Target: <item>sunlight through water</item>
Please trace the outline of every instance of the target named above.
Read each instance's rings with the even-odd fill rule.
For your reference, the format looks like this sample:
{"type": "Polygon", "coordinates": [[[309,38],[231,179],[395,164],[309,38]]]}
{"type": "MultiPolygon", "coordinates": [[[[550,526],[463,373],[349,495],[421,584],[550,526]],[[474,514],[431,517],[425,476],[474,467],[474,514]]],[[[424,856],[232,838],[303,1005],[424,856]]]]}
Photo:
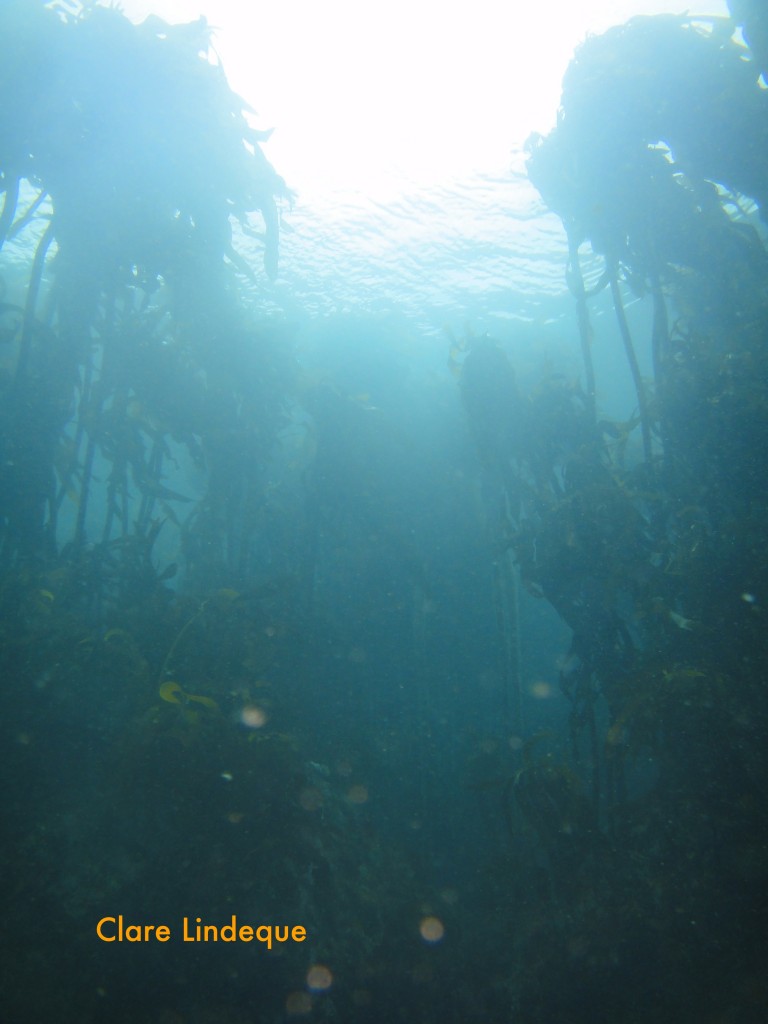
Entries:
{"type": "MultiPolygon", "coordinates": [[[[297,195],[293,209],[284,211],[280,278],[259,300],[287,312],[399,307],[429,320],[480,315],[532,319],[538,297],[563,295],[563,235],[557,218],[547,214],[525,175],[524,141],[534,131],[546,133],[555,125],[562,76],[580,40],[638,14],[684,13],[687,7],[664,0],[588,0],[582,3],[514,5],[493,0],[453,5],[395,0],[376,5],[355,0],[290,0],[261,6],[234,0],[124,0],[123,10],[136,21],[152,12],[170,21],[191,21],[203,15],[215,29],[214,46],[233,88],[254,108],[253,123],[261,129],[275,128],[264,152],[297,195]]],[[[706,0],[691,9],[703,15],[727,15],[725,0],[706,0]]],[[[256,244],[237,238],[238,246],[258,263],[256,244]]]]}

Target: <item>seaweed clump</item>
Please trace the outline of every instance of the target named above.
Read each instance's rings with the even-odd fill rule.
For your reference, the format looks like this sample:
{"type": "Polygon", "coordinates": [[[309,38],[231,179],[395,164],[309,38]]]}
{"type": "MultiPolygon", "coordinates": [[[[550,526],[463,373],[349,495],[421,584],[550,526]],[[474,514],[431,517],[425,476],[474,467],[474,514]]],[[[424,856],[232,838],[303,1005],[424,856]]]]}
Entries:
{"type": "MultiPolygon", "coordinates": [[[[575,301],[584,370],[580,384],[549,377],[528,394],[517,385],[505,352],[491,338],[470,343],[461,382],[475,436],[501,491],[502,535],[528,590],[550,602],[572,630],[572,645],[561,670],[561,686],[571,703],[570,766],[530,757],[505,789],[505,810],[513,828],[511,857],[540,863],[514,829],[533,835],[547,870],[551,919],[544,925],[523,896],[507,897],[514,918],[531,914],[516,942],[525,977],[514,982],[525,1019],[595,1019],[594,1005],[605,1006],[603,1020],[637,1020],[635,968],[639,962],[657,979],[651,1014],[657,1019],[694,1019],[690,998],[703,971],[714,971],[723,945],[738,948],[742,963],[719,963],[720,992],[706,991],[726,1015],[743,995],[768,942],[768,906],[755,895],[758,853],[768,839],[760,807],[768,710],[759,666],[766,664],[764,589],[768,574],[768,492],[761,464],[768,434],[768,365],[764,342],[767,317],[768,95],[762,85],[762,61],[736,38],[732,20],[664,16],[637,19],[583,42],[566,73],[557,128],[529,141],[529,177],[565,227],[568,244],[567,282],[575,301]],[[616,318],[616,341],[627,356],[637,407],[624,424],[603,420],[592,352],[591,309],[602,291],[609,291],[616,318]],[[640,342],[625,305],[630,294],[648,308],[649,336],[640,342]],[[681,921],[718,920],[717,928],[686,929],[681,921]],[[564,986],[553,995],[540,980],[557,976],[564,986]],[[577,791],[571,771],[585,780],[577,791]]],[[[759,39],[755,12],[745,26],[745,38],[759,39]]]]}
{"type": "Polygon", "coordinates": [[[1,552],[6,565],[19,557],[50,555],[68,538],[79,553],[98,529],[90,520],[96,467],[108,466],[108,484],[98,503],[107,508],[99,531],[104,542],[133,530],[147,537],[155,510],[165,501],[165,518],[173,520],[188,498],[164,483],[165,470],[181,449],[191,466],[203,471],[215,462],[216,430],[211,421],[244,404],[245,389],[264,398],[258,422],[247,427],[268,441],[275,414],[266,391],[279,402],[291,378],[282,340],[256,329],[237,306],[237,275],[257,276],[231,245],[234,223],[253,233],[252,214],[262,216],[266,274],[277,273],[278,202],[291,194],[260,149],[267,135],[249,125],[246,104],[230,90],[222,68],[210,59],[211,33],[204,19],[189,25],[170,25],[155,17],[135,26],[116,9],[86,4],[73,13],[37,3],[11,2],[3,6],[0,27],[10,44],[0,79],[0,131],[6,141],[0,163],[3,198],[0,239],[11,252],[33,252],[25,282],[19,280],[3,309],[6,358],[3,371],[1,552]]]}

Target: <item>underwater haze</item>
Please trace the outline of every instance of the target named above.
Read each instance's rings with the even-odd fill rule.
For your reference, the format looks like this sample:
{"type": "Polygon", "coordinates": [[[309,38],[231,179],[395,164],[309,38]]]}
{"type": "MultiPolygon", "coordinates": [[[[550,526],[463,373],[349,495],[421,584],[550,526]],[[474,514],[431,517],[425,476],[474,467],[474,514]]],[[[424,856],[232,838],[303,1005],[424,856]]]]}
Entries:
{"type": "Polygon", "coordinates": [[[0,99],[0,663],[5,810],[0,1015],[15,1024],[262,1024],[297,1021],[445,1024],[762,1024],[768,1017],[767,637],[768,565],[768,15],[758,0],[728,0],[690,14],[649,2],[513,10],[492,0],[437,13],[431,4],[235,4],[4,0],[0,99]]]}

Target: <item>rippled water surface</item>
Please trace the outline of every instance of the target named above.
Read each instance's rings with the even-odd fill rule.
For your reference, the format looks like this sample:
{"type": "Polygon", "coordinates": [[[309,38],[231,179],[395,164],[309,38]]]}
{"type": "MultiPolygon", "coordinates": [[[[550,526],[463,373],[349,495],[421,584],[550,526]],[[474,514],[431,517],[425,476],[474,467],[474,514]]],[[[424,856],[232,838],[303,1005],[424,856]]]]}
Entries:
{"type": "MultiPolygon", "coordinates": [[[[298,195],[292,209],[284,209],[279,278],[271,291],[271,299],[282,309],[324,313],[354,309],[358,311],[401,310],[425,325],[439,326],[447,321],[510,319],[534,320],[557,314],[565,295],[565,238],[558,218],[546,211],[525,173],[524,152],[511,152],[507,165],[463,177],[449,177],[431,182],[415,182],[402,177],[380,183],[374,191],[338,190],[298,195]]],[[[254,263],[259,263],[258,243],[244,238],[240,246],[254,263]]]]}

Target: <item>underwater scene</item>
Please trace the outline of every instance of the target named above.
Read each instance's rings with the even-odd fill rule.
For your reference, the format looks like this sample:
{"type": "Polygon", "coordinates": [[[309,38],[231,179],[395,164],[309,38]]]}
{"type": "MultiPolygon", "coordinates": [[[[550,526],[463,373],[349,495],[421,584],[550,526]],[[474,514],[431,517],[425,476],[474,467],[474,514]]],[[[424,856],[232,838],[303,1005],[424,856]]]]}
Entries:
{"type": "MultiPolygon", "coordinates": [[[[768,1007],[768,10],[762,0],[730,0],[715,12],[637,14],[582,34],[553,81],[550,120],[517,137],[498,124],[498,161],[412,176],[404,166],[338,196],[322,177],[333,143],[292,160],[254,110],[261,99],[231,84],[212,15],[182,19],[94,0],[2,0],[0,85],[0,661],[4,795],[0,1019],[11,1024],[652,1024],[766,1024],[768,1007]]],[[[436,134],[449,150],[482,145],[488,126],[466,122],[460,104],[436,134]]],[[[350,106],[348,135],[367,148],[350,106]]],[[[467,46],[488,32],[476,13],[467,46]]]]}

